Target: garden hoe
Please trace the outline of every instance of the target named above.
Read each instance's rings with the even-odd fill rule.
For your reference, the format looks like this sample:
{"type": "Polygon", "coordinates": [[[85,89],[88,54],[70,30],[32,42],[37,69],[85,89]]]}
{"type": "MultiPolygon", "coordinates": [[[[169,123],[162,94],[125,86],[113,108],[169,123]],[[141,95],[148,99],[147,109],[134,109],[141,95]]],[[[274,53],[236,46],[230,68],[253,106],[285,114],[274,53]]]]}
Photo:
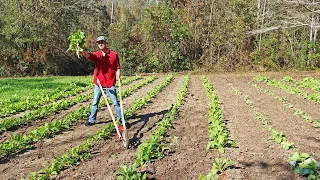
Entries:
{"type": "MultiPolygon", "coordinates": [[[[127,149],[128,148],[129,140],[127,140],[127,133],[126,128],[124,122],[122,122],[123,125],[118,128],[117,125],[115,118],[113,114],[110,106],[108,102],[108,99],[103,89],[99,80],[98,78],[97,81],[97,82],[99,86],[103,96],[105,100],[110,114],[118,136],[122,141],[123,142],[123,146],[127,149]]],[[[120,103],[122,115],[122,120],[123,118],[123,113],[122,109],[121,94],[120,96],[120,103]]],[[[119,89],[120,91],[120,88],[119,89]]],[[[119,93],[120,95],[120,92],[119,93]]]]}
{"type": "Polygon", "coordinates": [[[121,81],[119,78],[119,98],[120,102],[121,114],[121,119],[123,120],[122,123],[122,127],[123,127],[122,131],[121,135],[122,133],[122,141],[125,148],[128,149],[129,147],[129,142],[128,133],[124,120],[124,114],[123,105],[121,91],[121,81]]]}

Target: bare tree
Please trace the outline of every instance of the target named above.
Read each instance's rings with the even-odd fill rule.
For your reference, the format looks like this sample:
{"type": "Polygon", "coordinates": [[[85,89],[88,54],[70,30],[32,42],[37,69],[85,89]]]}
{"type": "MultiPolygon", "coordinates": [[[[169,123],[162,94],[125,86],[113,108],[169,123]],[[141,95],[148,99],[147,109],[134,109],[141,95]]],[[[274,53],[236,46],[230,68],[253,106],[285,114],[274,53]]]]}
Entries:
{"type": "Polygon", "coordinates": [[[320,2],[316,2],[316,0],[284,0],[267,4],[267,0],[257,0],[257,8],[258,30],[253,30],[246,32],[250,35],[254,35],[259,34],[260,39],[261,41],[261,35],[266,32],[275,30],[282,29],[294,28],[304,26],[309,27],[310,30],[309,37],[310,42],[316,42],[317,36],[320,26],[320,2]],[[267,5],[269,5],[278,8],[268,8],[267,5]],[[265,11],[269,9],[269,13],[265,11]],[[268,19],[268,22],[265,20],[268,19]]]}

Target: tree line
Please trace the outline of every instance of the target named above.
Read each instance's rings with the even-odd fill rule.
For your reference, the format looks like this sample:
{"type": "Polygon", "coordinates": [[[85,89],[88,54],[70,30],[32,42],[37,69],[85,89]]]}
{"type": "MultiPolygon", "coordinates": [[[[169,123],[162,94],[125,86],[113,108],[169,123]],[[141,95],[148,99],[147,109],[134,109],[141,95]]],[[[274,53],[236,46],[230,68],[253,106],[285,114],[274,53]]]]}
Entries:
{"type": "Polygon", "coordinates": [[[176,72],[188,70],[199,71],[234,71],[241,70],[245,71],[254,70],[263,71],[274,70],[299,69],[306,70],[320,68],[320,59],[318,33],[320,25],[320,2],[313,0],[281,0],[277,1],[265,0],[195,0],[191,1],[183,0],[93,0],[89,1],[81,0],[57,1],[44,0],[40,1],[30,0],[12,0],[8,1],[0,0],[0,76],[69,75],[82,75],[91,74],[94,64],[83,59],[78,59],[75,54],[66,52],[69,44],[67,37],[79,29],[86,33],[86,47],[92,51],[96,50],[95,37],[105,35],[111,48],[119,54],[125,74],[160,72],[176,72]]]}

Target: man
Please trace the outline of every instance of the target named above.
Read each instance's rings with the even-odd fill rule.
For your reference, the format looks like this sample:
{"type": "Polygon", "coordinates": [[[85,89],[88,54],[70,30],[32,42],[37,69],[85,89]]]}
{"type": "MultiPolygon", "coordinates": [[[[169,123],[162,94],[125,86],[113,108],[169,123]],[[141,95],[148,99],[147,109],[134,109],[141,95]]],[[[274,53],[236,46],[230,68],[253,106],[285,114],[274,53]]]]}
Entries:
{"type": "MultiPolygon", "coordinates": [[[[113,104],[115,108],[117,115],[122,123],[121,114],[121,110],[119,100],[118,100],[115,86],[116,82],[116,79],[120,79],[120,61],[118,56],[116,52],[110,50],[106,42],[106,38],[103,36],[99,36],[96,41],[98,45],[99,49],[98,51],[92,53],[81,50],[81,54],[89,60],[95,62],[94,75],[93,73],[94,79],[94,95],[92,105],[91,113],[88,121],[83,125],[87,126],[91,126],[95,124],[98,110],[98,106],[102,93],[100,89],[97,80],[98,78],[104,90],[105,89],[113,104]]],[[[129,123],[124,119],[126,127],[129,128],[129,123]]]]}

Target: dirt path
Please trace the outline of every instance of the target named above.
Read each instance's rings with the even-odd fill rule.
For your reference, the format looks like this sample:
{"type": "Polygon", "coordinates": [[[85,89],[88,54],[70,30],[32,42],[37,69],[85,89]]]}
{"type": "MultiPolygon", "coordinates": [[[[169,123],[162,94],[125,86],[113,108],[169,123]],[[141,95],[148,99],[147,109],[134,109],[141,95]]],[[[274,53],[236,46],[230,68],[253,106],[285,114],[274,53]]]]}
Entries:
{"type": "MultiPolygon", "coordinates": [[[[279,124],[278,129],[283,129],[287,132],[286,134],[288,138],[295,142],[300,151],[309,153],[315,157],[319,162],[320,158],[320,128],[316,128],[310,123],[305,121],[302,117],[294,115],[294,110],[284,107],[280,101],[273,99],[271,102],[271,98],[267,95],[259,98],[258,100],[262,109],[267,106],[271,107],[264,111],[269,114],[269,119],[272,120],[273,124],[279,124]],[[277,121],[280,117],[281,122],[277,121]],[[267,98],[269,99],[264,99],[264,97],[267,98]],[[276,106],[273,104],[276,103],[276,106]]],[[[294,105],[295,108],[303,110],[305,112],[315,120],[320,120],[320,104],[316,104],[315,102],[309,100],[305,100],[301,95],[295,94],[291,94],[286,91],[273,86],[268,85],[265,83],[261,83],[255,80],[251,79],[250,81],[258,85],[264,89],[268,90],[280,97],[287,99],[290,104],[294,105]]],[[[298,72],[288,73],[281,75],[278,73],[268,73],[264,75],[277,79],[281,79],[283,76],[288,75],[296,79],[302,79],[307,77],[311,77],[315,78],[320,79],[320,72],[314,71],[309,72],[298,72]]],[[[259,94],[256,94],[255,97],[259,97],[259,94]]]]}
{"type": "MultiPolygon", "coordinates": [[[[244,95],[248,95],[253,102],[254,106],[259,109],[259,110],[267,119],[274,127],[278,132],[283,131],[287,138],[289,142],[294,142],[299,152],[304,152],[310,154],[317,159],[320,160],[320,128],[313,128],[311,124],[303,120],[303,118],[294,115],[294,111],[283,106],[282,102],[281,102],[258,90],[252,86],[247,84],[246,81],[238,81],[244,83],[238,84],[238,88],[244,95]]],[[[317,108],[309,110],[315,112],[319,110],[320,106],[313,108],[317,108]]]]}
{"type": "Polygon", "coordinates": [[[204,90],[199,76],[192,78],[188,91],[188,95],[186,101],[181,109],[180,117],[176,122],[175,128],[169,132],[170,135],[180,137],[174,152],[163,159],[156,162],[149,166],[150,173],[148,177],[156,179],[199,179],[200,174],[208,174],[212,166],[213,160],[217,157],[224,157],[238,162],[234,169],[228,170],[223,176],[228,179],[291,179],[296,177],[286,159],[290,153],[284,151],[272,142],[266,141],[270,135],[268,131],[264,129],[258,120],[256,120],[252,111],[239,96],[232,92],[230,86],[239,84],[238,77],[232,80],[222,77],[210,77],[210,81],[214,84],[215,90],[219,97],[221,105],[227,124],[227,129],[230,130],[231,137],[238,144],[239,148],[226,148],[226,154],[220,154],[215,150],[206,151],[206,146],[208,142],[208,134],[207,130],[208,126],[208,99],[207,94],[204,90]]]}
{"type": "MultiPolygon", "coordinates": [[[[285,98],[288,100],[288,103],[293,104],[295,108],[301,109],[302,110],[312,117],[314,119],[320,120],[320,113],[319,108],[320,110],[320,104],[316,104],[315,102],[309,100],[305,100],[303,97],[303,96],[296,94],[290,94],[284,90],[282,90],[276,87],[268,85],[265,83],[261,83],[257,81],[253,80],[251,82],[256,84],[263,88],[264,89],[271,91],[271,92],[280,97],[285,98]]],[[[312,124],[306,122],[305,125],[308,126],[312,126],[312,124]]]]}
{"type": "MultiPolygon", "coordinates": [[[[0,179],[11,179],[9,178],[18,179],[21,177],[27,177],[31,172],[42,169],[46,165],[51,164],[53,156],[58,156],[64,154],[67,150],[80,144],[88,137],[95,134],[94,133],[98,130],[102,128],[106,123],[111,121],[111,117],[110,117],[106,107],[102,107],[104,108],[100,108],[99,113],[97,119],[97,125],[90,127],[86,127],[82,125],[87,119],[83,120],[71,129],[50,139],[44,140],[35,144],[36,149],[28,151],[15,157],[3,162],[3,163],[0,167],[0,179]]],[[[132,99],[138,99],[146,95],[146,91],[147,92],[152,89],[160,83],[164,78],[164,76],[147,85],[133,93],[130,97],[123,99],[125,109],[131,105],[132,99]]]]}
{"type": "Polygon", "coordinates": [[[221,103],[222,110],[228,123],[227,122],[227,127],[230,131],[231,136],[235,141],[239,147],[238,149],[229,149],[225,156],[229,159],[235,160],[238,164],[232,169],[226,171],[227,179],[281,179],[296,179],[299,177],[293,173],[291,166],[287,161],[290,152],[284,150],[278,145],[272,141],[267,141],[271,135],[255,117],[253,110],[247,105],[240,95],[235,94],[232,90],[231,87],[239,88],[241,91],[243,86],[250,86],[245,83],[252,78],[250,77],[238,78],[226,77],[216,77],[211,79],[217,94],[221,103]]]}
{"type": "Polygon", "coordinates": [[[168,132],[168,135],[172,137],[178,137],[177,143],[170,154],[161,160],[158,160],[153,163],[149,163],[147,168],[148,174],[148,178],[155,179],[165,179],[169,180],[174,179],[199,179],[200,174],[206,173],[212,168],[212,161],[217,154],[215,151],[206,151],[206,146],[208,142],[208,98],[200,80],[200,76],[193,76],[190,80],[187,96],[181,108],[180,107],[179,117],[174,122],[174,128],[168,132]]]}

